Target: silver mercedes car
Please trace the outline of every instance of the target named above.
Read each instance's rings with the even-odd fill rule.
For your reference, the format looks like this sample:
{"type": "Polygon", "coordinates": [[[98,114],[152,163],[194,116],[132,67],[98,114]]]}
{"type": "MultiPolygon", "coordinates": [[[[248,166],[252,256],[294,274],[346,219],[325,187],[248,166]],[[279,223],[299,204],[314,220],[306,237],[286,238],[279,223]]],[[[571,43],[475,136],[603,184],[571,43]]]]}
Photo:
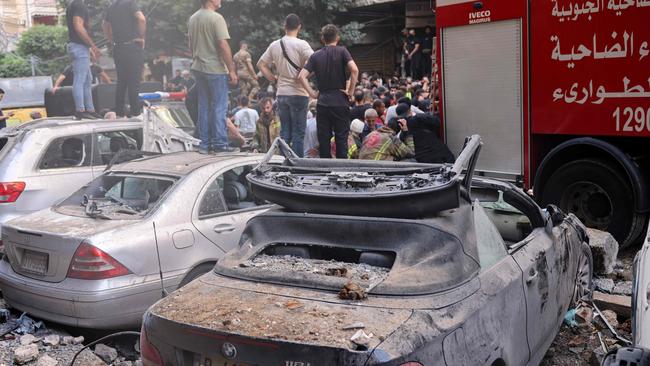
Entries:
{"type": "Polygon", "coordinates": [[[0,227],[10,219],[48,207],[68,196],[93,179],[99,176],[120,150],[139,150],[162,153],[182,151],[191,151],[198,141],[181,129],[173,127],[146,110],[142,118],[127,120],[88,120],[78,121],[68,118],[49,118],[26,123],[16,127],[0,130],[0,227]]]}
{"type": "Polygon", "coordinates": [[[236,245],[248,220],[271,207],[268,203],[255,198],[245,177],[262,159],[262,155],[242,153],[206,156],[191,152],[181,152],[136,160],[112,168],[57,205],[10,221],[3,226],[2,234],[6,255],[0,263],[0,287],[6,301],[10,306],[40,318],[63,324],[87,328],[114,329],[138,326],[146,309],[160,298],[212,269],[217,260],[236,245]]]}

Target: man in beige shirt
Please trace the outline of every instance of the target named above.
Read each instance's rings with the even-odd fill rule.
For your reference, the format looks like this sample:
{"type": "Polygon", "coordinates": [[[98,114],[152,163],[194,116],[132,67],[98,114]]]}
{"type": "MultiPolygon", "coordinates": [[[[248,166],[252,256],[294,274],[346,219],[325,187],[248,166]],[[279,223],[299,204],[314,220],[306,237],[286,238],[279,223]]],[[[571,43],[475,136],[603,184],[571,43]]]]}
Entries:
{"type": "Polygon", "coordinates": [[[248,96],[248,100],[255,100],[260,89],[258,81],[258,77],[254,69],[252,62],[252,57],[248,50],[248,43],[245,41],[240,41],[240,49],[233,57],[239,79],[240,92],[242,96],[248,96]]]}
{"type": "Polygon", "coordinates": [[[313,53],[311,46],[305,41],[297,38],[302,26],[300,18],[294,14],[289,14],[285,20],[285,36],[271,43],[258,62],[258,66],[266,78],[272,83],[277,83],[277,95],[279,115],[281,123],[281,136],[292,148],[301,158],[304,152],[303,148],[309,98],[308,94],[297,78],[301,70],[313,53]],[[271,70],[271,65],[275,65],[277,76],[271,70]]]}
{"type": "Polygon", "coordinates": [[[198,127],[200,141],[199,152],[205,154],[212,152],[230,152],[234,150],[228,146],[228,137],[226,123],[226,114],[228,107],[228,82],[235,85],[239,82],[232,56],[232,52],[228,42],[230,38],[227,25],[222,15],[216,12],[221,6],[221,0],[201,0],[202,8],[192,15],[188,23],[189,42],[193,60],[191,68],[195,76],[199,102],[198,127]]]}

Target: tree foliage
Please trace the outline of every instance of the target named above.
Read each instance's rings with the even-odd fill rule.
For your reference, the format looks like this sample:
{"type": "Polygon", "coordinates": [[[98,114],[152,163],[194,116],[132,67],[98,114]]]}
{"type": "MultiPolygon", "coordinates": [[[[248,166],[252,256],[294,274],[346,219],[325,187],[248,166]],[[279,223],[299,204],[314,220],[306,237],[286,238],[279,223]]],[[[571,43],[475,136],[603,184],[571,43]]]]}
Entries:
{"type": "MultiPolygon", "coordinates": [[[[223,7],[219,11],[227,20],[232,40],[231,45],[234,49],[240,40],[245,39],[249,42],[254,53],[260,54],[269,43],[283,34],[282,26],[285,16],[290,13],[297,13],[303,21],[303,37],[314,44],[318,44],[320,27],[328,23],[334,23],[341,27],[343,41],[349,44],[363,37],[362,25],[356,22],[341,24],[337,22],[337,16],[346,11],[353,4],[354,0],[240,0],[236,1],[223,1],[223,7]]],[[[140,7],[148,18],[147,46],[150,56],[163,52],[171,54],[187,48],[187,23],[189,18],[199,7],[199,0],[137,0],[140,7]]],[[[106,0],[85,0],[92,18],[91,22],[97,40],[101,34],[101,16],[110,3],[106,0]]],[[[59,0],[62,6],[65,6],[65,0],[59,0]]]]}
{"type": "Polygon", "coordinates": [[[65,27],[57,26],[37,25],[22,33],[17,45],[17,50],[15,54],[6,54],[0,58],[0,77],[16,77],[31,76],[31,65],[29,61],[30,57],[35,55],[37,62],[37,73],[40,75],[50,75],[59,74],[67,62],[66,50],[67,36],[67,32],[65,27]]]}
{"type": "Polygon", "coordinates": [[[22,77],[31,76],[31,68],[29,63],[25,60],[12,54],[0,54],[0,78],[7,78],[22,77]]]}

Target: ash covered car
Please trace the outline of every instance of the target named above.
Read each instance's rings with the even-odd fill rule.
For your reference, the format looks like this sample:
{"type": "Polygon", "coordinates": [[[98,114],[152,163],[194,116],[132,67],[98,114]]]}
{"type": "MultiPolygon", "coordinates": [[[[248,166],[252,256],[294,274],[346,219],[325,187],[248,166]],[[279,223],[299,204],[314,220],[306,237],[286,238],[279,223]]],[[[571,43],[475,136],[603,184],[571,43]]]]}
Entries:
{"type": "Polygon", "coordinates": [[[85,120],[79,121],[69,118],[51,118],[34,121],[0,131],[0,227],[10,219],[48,207],[68,196],[93,179],[101,174],[119,152],[125,150],[139,150],[160,153],[166,153],[180,151],[191,151],[198,141],[183,131],[168,125],[146,111],[143,119],[119,120],[85,120]]]}
{"type": "Polygon", "coordinates": [[[0,286],[4,299],[10,306],[40,318],[63,324],[87,328],[118,329],[140,325],[144,311],[162,296],[162,289],[171,292],[212,269],[216,261],[226,252],[236,246],[247,221],[270,207],[269,203],[255,198],[245,177],[262,159],[264,155],[239,153],[233,154],[201,155],[195,152],[179,152],[136,160],[113,167],[57,205],[10,221],[1,230],[6,253],[0,264],[0,286]]]}
{"type": "Polygon", "coordinates": [[[565,215],[553,207],[542,211],[526,193],[508,183],[471,177],[481,144],[478,136],[472,137],[454,166],[364,161],[306,160],[295,157],[281,141],[275,141],[287,157],[281,166],[260,165],[248,177],[256,195],[285,206],[250,219],[237,248],[220,260],[213,270],[152,306],[145,315],[141,335],[142,356],[146,365],[482,365],[538,365],[555,336],[571,303],[591,295],[592,261],[584,227],[574,215],[565,215]]]}

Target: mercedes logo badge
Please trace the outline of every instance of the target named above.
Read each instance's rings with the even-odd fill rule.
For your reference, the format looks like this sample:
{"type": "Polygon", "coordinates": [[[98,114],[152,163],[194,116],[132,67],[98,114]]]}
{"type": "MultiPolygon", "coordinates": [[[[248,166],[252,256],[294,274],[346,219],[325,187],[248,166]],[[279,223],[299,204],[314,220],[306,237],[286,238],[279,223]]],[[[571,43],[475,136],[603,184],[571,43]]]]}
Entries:
{"type": "Polygon", "coordinates": [[[236,357],[237,353],[237,349],[236,348],[233,344],[229,343],[223,343],[221,351],[224,357],[228,359],[232,359],[236,357]]]}

